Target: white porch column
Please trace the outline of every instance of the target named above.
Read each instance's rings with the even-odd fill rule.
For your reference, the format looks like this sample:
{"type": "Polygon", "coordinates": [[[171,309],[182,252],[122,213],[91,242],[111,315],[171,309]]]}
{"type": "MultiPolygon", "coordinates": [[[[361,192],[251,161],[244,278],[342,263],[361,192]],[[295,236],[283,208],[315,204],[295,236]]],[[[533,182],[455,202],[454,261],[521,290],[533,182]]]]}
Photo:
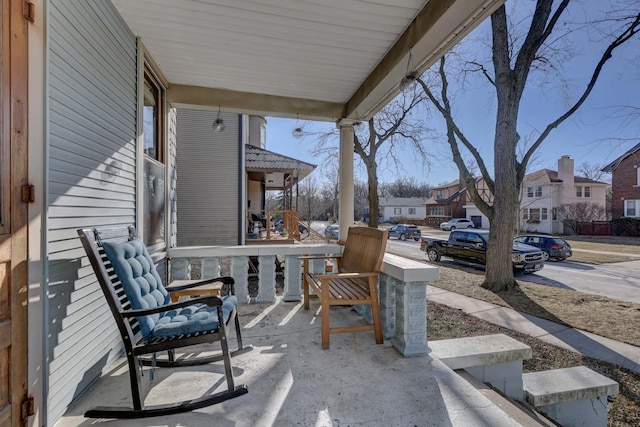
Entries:
{"type": "Polygon", "coordinates": [[[348,228],[354,224],[354,131],[353,127],[354,121],[347,119],[342,119],[337,123],[340,130],[339,188],[339,221],[340,239],[346,239],[348,228]]]}

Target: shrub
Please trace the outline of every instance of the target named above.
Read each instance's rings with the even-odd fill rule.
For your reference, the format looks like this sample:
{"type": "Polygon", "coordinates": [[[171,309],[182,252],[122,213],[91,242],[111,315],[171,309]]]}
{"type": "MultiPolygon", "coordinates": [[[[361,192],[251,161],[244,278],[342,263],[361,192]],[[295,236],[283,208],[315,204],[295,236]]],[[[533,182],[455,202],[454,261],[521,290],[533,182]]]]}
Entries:
{"type": "Polygon", "coordinates": [[[612,234],[617,236],[621,236],[640,237],[640,218],[618,218],[612,220],[612,234]]]}

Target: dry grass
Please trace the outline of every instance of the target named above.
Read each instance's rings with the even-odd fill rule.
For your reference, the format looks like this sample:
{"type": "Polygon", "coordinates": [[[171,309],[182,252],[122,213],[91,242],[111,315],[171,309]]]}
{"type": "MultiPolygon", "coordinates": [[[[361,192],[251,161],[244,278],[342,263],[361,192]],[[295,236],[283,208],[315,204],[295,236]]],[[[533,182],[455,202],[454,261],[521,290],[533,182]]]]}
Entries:
{"type": "Polygon", "coordinates": [[[429,340],[434,340],[500,333],[506,334],[530,346],[533,351],[533,359],[523,361],[523,372],[531,372],[576,366],[586,366],[620,383],[620,392],[610,406],[608,414],[608,426],[640,426],[640,375],[615,365],[590,358],[581,355],[546,343],[535,338],[481,320],[456,309],[428,302],[427,316],[429,340]]]}
{"type": "Polygon", "coordinates": [[[595,295],[541,285],[519,280],[519,287],[509,291],[495,293],[480,287],[485,273],[464,266],[448,267],[440,265],[440,279],[432,283],[434,286],[481,300],[508,307],[549,320],[630,344],[640,346],[640,327],[630,328],[631,324],[640,325],[640,304],[630,303],[595,295]]]}

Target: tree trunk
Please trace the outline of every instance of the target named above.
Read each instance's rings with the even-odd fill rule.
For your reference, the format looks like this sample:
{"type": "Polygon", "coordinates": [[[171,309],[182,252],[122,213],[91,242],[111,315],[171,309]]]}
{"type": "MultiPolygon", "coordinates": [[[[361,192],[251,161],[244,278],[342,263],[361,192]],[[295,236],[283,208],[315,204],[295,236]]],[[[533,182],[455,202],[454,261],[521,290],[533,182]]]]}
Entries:
{"type": "Polygon", "coordinates": [[[481,286],[494,292],[511,289],[518,285],[513,274],[512,253],[514,231],[517,224],[519,186],[517,169],[516,146],[518,141],[517,122],[521,92],[518,82],[519,76],[510,67],[506,17],[504,5],[492,15],[493,49],[493,58],[497,99],[497,109],[494,148],[494,172],[495,176],[494,217],[490,227],[486,258],[486,278],[481,286]]]}
{"type": "Polygon", "coordinates": [[[368,226],[372,228],[378,228],[379,224],[379,202],[378,193],[377,166],[375,161],[371,162],[367,162],[368,186],[369,217],[368,226]]]}

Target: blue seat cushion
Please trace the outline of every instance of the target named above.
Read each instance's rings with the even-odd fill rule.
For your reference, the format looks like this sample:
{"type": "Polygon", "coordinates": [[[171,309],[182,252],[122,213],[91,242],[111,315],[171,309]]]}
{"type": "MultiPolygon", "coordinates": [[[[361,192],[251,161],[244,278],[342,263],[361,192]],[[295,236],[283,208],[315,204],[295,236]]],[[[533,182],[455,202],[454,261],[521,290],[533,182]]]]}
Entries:
{"type": "MultiPolygon", "coordinates": [[[[155,268],[155,266],[144,245],[139,239],[135,238],[129,241],[120,243],[103,242],[103,248],[123,286],[126,295],[130,302],[133,309],[148,309],[168,304],[170,300],[169,294],[164,287],[161,279],[155,268]]],[[[146,337],[150,335],[161,316],[160,314],[141,316],[137,318],[141,331],[142,336],[146,337]]]]}
{"type": "MultiPolygon", "coordinates": [[[[204,304],[195,304],[190,306],[169,311],[162,316],[156,323],[152,333],[152,337],[168,337],[180,335],[215,330],[219,328],[219,318],[217,312],[216,307],[211,307],[204,304]]],[[[223,301],[222,309],[225,326],[228,322],[231,314],[237,304],[237,298],[234,296],[221,297],[223,301]]]]}

